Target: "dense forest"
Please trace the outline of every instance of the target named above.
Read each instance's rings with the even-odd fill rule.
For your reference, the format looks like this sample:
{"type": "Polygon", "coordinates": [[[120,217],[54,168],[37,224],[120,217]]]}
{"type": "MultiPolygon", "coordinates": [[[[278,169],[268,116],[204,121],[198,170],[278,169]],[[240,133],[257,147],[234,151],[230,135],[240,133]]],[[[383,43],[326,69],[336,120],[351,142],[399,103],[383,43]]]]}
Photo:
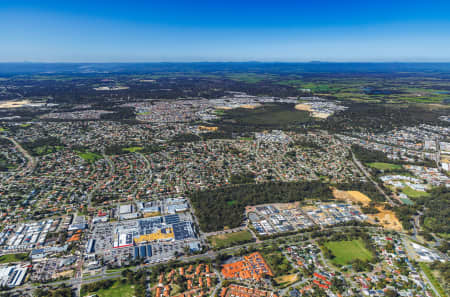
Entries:
{"type": "Polygon", "coordinates": [[[164,148],[156,144],[152,143],[147,144],[144,146],[138,146],[138,144],[131,143],[126,145],[122,144],[114,144],[110,145],[105,148],[105,154],[110,155],[121,155],[131,153],[135,151],[137,152],[144,153],[155,153],[160,151],[164,148]]]}
{"type": "Polygon", "coordinates": [[[62,148],[64,146],[63,145],[57,137],[42,137],[44,138],[39,138],[33,141],[21,143],[22,147],[28,151],[31,155],[36,156],[40,156],[55,152],[62,148]]]}
{"type": "Polygon", "coordinates": [[[106,109],[114,112],[112,113],[102,114],[101,117],[102,120],[114,120],[118,121],[129,120],[134,120],[136,115],[135,112],[134,108],[130,107],[117,107],[110,109],[106,109]]]}
{"type": "MultiPolygon", "coordinates": [[[[371,150],[363,147],[359,145],[354,144],[351,148],[357,159],[364,163],[381,162],[401,165],[404,164],[410,164],[413,162],[406,162],[398,160],[393,160],[388,158],[385,153],[375,150],[371,150]]],[[[415,162],[413,164],[421,166],[434,167],[436,166],[435,162],[428,160],[429,161],[415,162]]],[[[409,171],[402,169],[386,169],[382,171],[388,171],[394,173],[406,173],[409,171]]],[[[372,172],[373,170],[376,175],[382,172],[376,168],[371,168],[372,172]]]]}
{"type": "Polygon", "coordinates": [[[450,189],[445,187],[442,187],[431,190],[431,196],[427,197],[420,197],[415,200],[416,204],[424,206],[423,216],[421,218],[421,224],[428,230],[432,232],[438,233],[442,233],[448,235],[450,234],[450,189]]]}
{"type": "Polygon", "coordinates": [[[194,134],[190,133],[182,133],[184,134],[179,134],[174,136],[171,141],[174,142],[184,143],[185,142],[193,142],[200,141],[201,139],[200,137],[194,134]]]}
{"type": "Polygon", "coordinates": [[[430,266],[431,269],[439,271],[440,277],[444,280],[447,285],[450,284],[450,262],[447,262],[449,261],[443,263],[439,261],[438,261],[431,263],[430,266]]]}
{"type": "Polygon", "coordinates": [[[229,76],[219,75],[212,77],[205,76],[199,73],[187,75],[176,73],[159,76],[148,73],[142,75],[142,80],[136,79],[136,73],[124,73],[120,75],[96,74],[81,74],[73,75],[67,74],[53,75],[49,74],[45,75],[11,77],[2,83],[7,89],[12,88],[15,92],[0,92],[0,100],[16,99],[18,95],[22,97],[47,98],[49,103],[69,104],[99,103],[107,107],[113,102],[126,102],[141,98],[164,99],[189,98],[197,97],[208,98],[218,98],[226,95],[226,91],[233,91],[246,92],[252,95],[262,95],[286,97],[291,96],[297,96],[304,94],[296,88],[288,85],[279,84],[275,81],[262,79],[255,80],[247,79],[245,74],[242,79],[233,79],[233,73],[229,76]],[[98,86],[110,87],[110,90],[94,90],[98,86]],[[126,86],[126,89],[113,89],[118,86],[126,86]]]}
{"type": "Polygon", "coordinates": [[[410,230],[414,227],[413,226],[411,222],[412,218],[412,216],[417,214],[417,206],[399,205],[401,206],[397,206],[392,210],[394,210],[397,217],[400,221],[402,225],[405,230],[410,230]]]}
{"type": "Polygon", "coordinates": [[[385,197],[379,192],[373,183],[369,182],[358,182],[354,181],[354,182],[345,183],[341,183],[335,186],[340,190],[351,191],[353,191],[352,190],[361,192],[372,199],[372,200],[380,202],[385,201],[385,197]]]}
{"type": "MultiPolygon", "coordinates": [[[[53,289],[49,288],[45,289],[41,288],[37,288],[34,292],[33,296],[40,297],[71,297],[73,296],[71,287],[70,287],[63,284],[58,287],[59,288],[53,289]]],[[[6,294],[3,296],[7,296],[6,294]]]]}
{"type": "Polygon", "coordinates": [[[396,215],[402,223],[404,229],[408,230],[413,227],[411,221],[413,216],[419,214],[417,213],[422,212],[420,225],[428,232],[439,234],[446,238],[450,233],[450,208],[448,207],[450,203],[450,189],[443,187],[433,189],[430,193],[432,195],[419,197],[414,199],[415,206],[401,205],[394,208],[396,215]]]}
{"type": "Polygon", "coordinates": [[[287,183],[279,182],[259,184],[248,184],[228,187],[219,189],[196,192],[190,195],[192,203],[199,221],[201,229],[206,232],[210,232],[224,229],[225,227],[232,228],[240,226],[244,218],[245,206],[269,203],[281,203],[298,201],[302,201],[308,198],[327,200],[331,198],[332,194],[328,185],[315,181],[313,182],[291,182],[287,183]]]}
{"type": "Polygon", "coordinates": [[[351,103],[348,110],[334,115],[330,117],[325,121],[316,123],[322,128],[329,131],[338,133],[343,132],[365,132],[369,131],[376,132],[380,132],[389,131],[398,127],[407,126],[413,126],[423,123],[427,123],[433,125],[449,125],[437,119],[442,115],[447,113],[445,109],[436,109],[426,108],[422,106],[411,104],[405,106],[397,105],[374,104],[364,103],[351,103]]]}
{"type": "Polygon", "coordinates": [[[220,127],[220,131],[223,131],[229,135],[233,133],[241,133],[256,132],[266,130],[271,130],[275,129],[299,131],[304,129],[307,125],[314,123],[308,112],[296,110],[294,104],[280,103],[272,103],[268,104],[263,104],[261,107],[253,109],[238,108],[230,110],[226,110],[220,119],[215,121],[214,124],[220,127]]]}
{"type": "Polygon", "coordinates": [[[229,179],[232,185],[233,184],[241,184],[254,183],[254,180],[255,176],[253,173],[249,172],[242,172],[244,173],[236,174],[232,174],[229,179]]]}
{"type": "Polygon", "coordinates": [[[386,154],[380,151],[367,149],[359,145],[355,144],[351,146],[351,149],[355,155],[356,158],[360,161],[364,163],[378,162],[393,163],[393,160],[387,158],[386,154]]]}

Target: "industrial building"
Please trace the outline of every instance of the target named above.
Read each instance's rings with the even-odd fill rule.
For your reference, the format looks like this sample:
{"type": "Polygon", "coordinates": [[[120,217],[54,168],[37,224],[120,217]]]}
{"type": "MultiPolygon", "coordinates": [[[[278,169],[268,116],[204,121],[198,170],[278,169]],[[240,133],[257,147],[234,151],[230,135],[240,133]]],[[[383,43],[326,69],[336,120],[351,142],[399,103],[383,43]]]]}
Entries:
{"type": "Polygon", "coordinates": [[[0,287],[14,287],[18,286],[22,284],[25,278],[27,271],[29,267],[27,266],[20,265],[17,265],[13,266],[5,266],[0,268],[0,287]]]}
{"type": "Polygon", "coordinates": [[[3,249],[8,250],[25,250],[35,248],[39,246],[43,246],[46,240],[48,232],[51,232],[55,230],[59,224],[59,222],[52,219],[44,220],[45,221],[27,223],[23,224],[6,226],[0,234],[0,246],[3,246],[3,249]]]}
{"type": "Polygon", "coordinates": [[[118,248],[154,242],[178,241],[192,238],[192,240],[196,238],[192,222],[181,220],[179,214],[172,214],[174,215],[161,216],[146,218],[133,221],[128,221],[127,224],[119,224],[115,227],[113,242],[113,247],[118,248]]]}

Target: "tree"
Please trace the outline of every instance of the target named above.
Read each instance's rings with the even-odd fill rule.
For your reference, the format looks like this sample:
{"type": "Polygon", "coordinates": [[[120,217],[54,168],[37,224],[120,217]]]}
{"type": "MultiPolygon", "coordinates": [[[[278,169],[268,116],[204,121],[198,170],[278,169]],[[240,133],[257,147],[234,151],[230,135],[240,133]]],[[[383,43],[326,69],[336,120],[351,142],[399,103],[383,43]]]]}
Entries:
{"type": "Polygon", "coordinates": [[[389,289],[387,290],[386,290],[384,294],[386,295],[384,296],[391,297],[395,297],[399,296],[397,292],[393,290],[389,289]]]}

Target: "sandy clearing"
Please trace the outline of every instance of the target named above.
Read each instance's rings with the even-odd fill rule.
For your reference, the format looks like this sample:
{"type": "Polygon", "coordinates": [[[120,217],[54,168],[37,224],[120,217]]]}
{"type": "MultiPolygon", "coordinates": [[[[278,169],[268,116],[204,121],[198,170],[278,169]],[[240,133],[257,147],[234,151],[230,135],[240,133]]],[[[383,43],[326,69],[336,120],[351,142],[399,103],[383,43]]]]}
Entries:
{"type": "Polygon", "coordinates": [[[401,231],[404,229],[403,228],[400,222],[393,211],[389,210],[387,210],[381,207],[377,207],[377,208],[380,212],[381,213],[371,215],[367,215],[373,220],[378,219],[378,224],[382,225],[385,229],[389,229],[397,231],[401,231]]]}
{"type": "Polygon", "coordinates": [[[295,107],[296,110],[306,111],[310,112],[312,117],[323,119],[325,119],[329,117],[331,115],[328,113],[318,112],[314,111],[310,105],[306,104],[299,104],[295,105],[295,107]]]}
{"type": "Polygon", "coordinates": [[[297,104],[296,106],[295,104],[295,109],[305,111],[311,111],[311,107],[310,105],[302,104],[297,104]]]}
{"type": "Polygon", "coordinates": [[[327,113],[313,112],[312,111],[312,116],[318,118],[325,119],[329,117],[331,115],[327,113]]]}
{"type": "Polygon", "coordinates": [[[333,189],[333,195],[336,199],[350,201],[356,203],[360,202],[365,206],[367,206],[371,201],[371,199],[362,193],[358,191],[342,191],[337,189],[333,189]]]}
{"type": "Polygon", "coordinates": [[[29,100],[7,100],[9,101],[4,101],[0,103],[0,108],[18,108],[23,106],[26,105],[30,104],[32,102],[29,100]]]}
{"type": "Polygon", "coordinates": [[[292,274],[288,275],[285,275],[275,278],[275,281],[280,284],[283,283],[292,283],[298,280],[297,275],[298,274],[292,274]]]}
{"type": "MultiPolygon", "coordinates": [[[[368,217],[375,223],[382,225],[385,229],[389,229],[399,231],[403,230],[402,226],[400,222],[393,211],[384,209],[384,206],[375,207],[380,211],[376,214],[369,214],[368,217]]],[[[356,203],[360,202],[364,206],[368,206],[372,200],[368,196],[358,191],[342,191],[337,189],[333,189],[333,195],[336,199],[348,201],[356,203]]]]}
{"type": "Polygon", "coordinates": [[[250,109],[254,109],[259,107],[263,105],[260,104],[243,104],[245,105],[240,105],[239,108],[250,109]]]}

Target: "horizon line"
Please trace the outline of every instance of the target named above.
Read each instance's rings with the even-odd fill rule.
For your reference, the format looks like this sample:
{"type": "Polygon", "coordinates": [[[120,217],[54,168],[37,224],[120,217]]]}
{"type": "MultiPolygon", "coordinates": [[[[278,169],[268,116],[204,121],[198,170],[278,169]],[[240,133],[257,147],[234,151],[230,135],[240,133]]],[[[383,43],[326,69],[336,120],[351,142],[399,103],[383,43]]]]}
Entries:
{"type": "Polygon", "coordinates": [[[280,63],[291,64],[300,63],[307,64],[305,63],[314,64],[333,64],[356,63],[354,64],[363,63],[371,63],[375,64],[392,63],[396,63],[400,64],[405,63],[446,63],[446,64],[450,63],[450,60],[440,60],[432,61],[422,60],[408,61],[396,60],[388,61],[390,60],[376,61],[365,60],[351,61],[323,61],[319,60],[301,61],[292,61],[272,60],[268,61],[254,60],[244,60],[240,61],[232,60],[228,61],[220,60],[215,60],[205,61],[201,60],[185,61],[180,61],[175,60],[171,61],[0,61],[0,64],[149,64],[153,64],[174,63],[172,64],[181,63],[191,64],[194,63],[263,63],[280,63]]]}

